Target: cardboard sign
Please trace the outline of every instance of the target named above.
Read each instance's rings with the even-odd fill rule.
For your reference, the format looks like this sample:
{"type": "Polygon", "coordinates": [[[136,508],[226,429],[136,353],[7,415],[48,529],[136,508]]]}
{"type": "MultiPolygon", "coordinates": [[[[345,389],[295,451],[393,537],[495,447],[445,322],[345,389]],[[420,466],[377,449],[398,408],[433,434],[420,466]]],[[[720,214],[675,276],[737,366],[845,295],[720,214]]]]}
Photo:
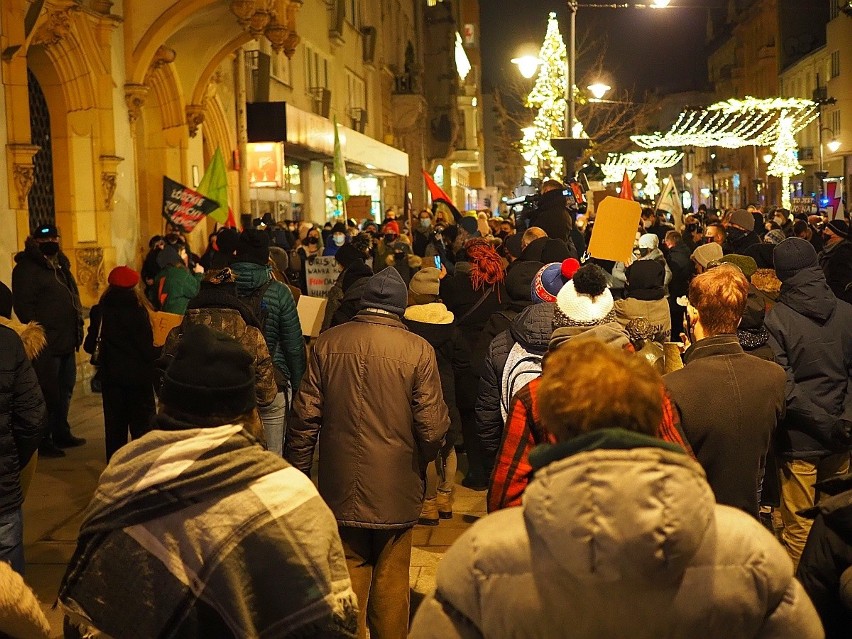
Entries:
{"type": "Polygon", "coordinates": [[[184,316],[182,315],[159,311],[153,311],[149,313],[150,319],[152,325],[153,333],[154,346],[159,347],[163,346],[171,329],[180,325],[184,316]]]}
{"type": "Polygon", "coordinates": [[[595,222],[589,244],[588,251],[591,256],[600,259],[626,263],[630,260],[641,215],[641,206],[638,202],[607,196],[596,208],[595,222]]]}
{"type": "Polygon", "coordinates": [[[220,208],[219,203],[164,176],[163,181],[163,217],[172,224],[180,228],[187,233],[191,232],[206,215],[220,208]]]}
{"type": "Polygon", "coordinates": [[[308,296],[323,298],[327,297],[329,291],[336,281],[339,275],[335,258],[331,256],[323,256],[313,258],[308,260],[305,266],[308,292],[308,296]]]}
{"type": "Polygon", "coordinates": [[[366,219],[372,219],[372,213],[371,209],[372,203],[371,198],[368,194],[363,196],[360,195],[356,196],[350,196],[346,203],[346,212],[348,217],[353,218],[357,221],[359,221],[366,219]]]}
{"type": "Polygon", "coordinates": [[[297,311],[301,325],[303,335],[307,337],[316,337],[319,335],[327,303],[327,299],[301,295],[297,305],[297,311]]]}

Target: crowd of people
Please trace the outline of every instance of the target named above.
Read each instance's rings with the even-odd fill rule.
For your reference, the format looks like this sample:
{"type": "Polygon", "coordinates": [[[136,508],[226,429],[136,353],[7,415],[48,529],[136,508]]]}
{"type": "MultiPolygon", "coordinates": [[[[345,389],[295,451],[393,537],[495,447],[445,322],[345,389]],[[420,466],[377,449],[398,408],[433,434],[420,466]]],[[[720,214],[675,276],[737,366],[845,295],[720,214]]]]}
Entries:
{"type": "Polygon", "coordinates": [[[59,594],[68,636],[276,636],[371,637],[657,636],[847,637],[852,626],[852,381],[852,245],[847,221],[757,208],[690,212],[676,223],[665,212],[643,209],[630,261],[608,262],[586,254],[595,221],[568,207],[561,183],[547,181],[533,207],[513,217],[461,213],[445,200],[402,220],[390,208],[381,222],[345,220],[323,226],[263,217],[244,230],[219,228],[199,257],[178,228],[151,239],[142,269],[116,266],[84,332],[84,310],[55,226],[38,227],[17,259],[0,334],[0,557],[23,575],[22,506],[34,452],[54,457],[86,441],[72,434],[68,420],[77,349],[84,348],[97,368],[103,403],[107,467],[87,512],[59,594]],[[409,577],[414,527],[452,518],[457,472],[464,487],[485,492],[488,513],[453,544],[439,565],[436,585],[411,620],[409,577]],[[333,258],[339,273],[328,295],[319,338],[305,339],[297,312],[298,297],[311,294],[307,266],[319,256],[333,258]],[[155,347],[149,316],[154,310],[183,316],[161,347],[155,347]]]}

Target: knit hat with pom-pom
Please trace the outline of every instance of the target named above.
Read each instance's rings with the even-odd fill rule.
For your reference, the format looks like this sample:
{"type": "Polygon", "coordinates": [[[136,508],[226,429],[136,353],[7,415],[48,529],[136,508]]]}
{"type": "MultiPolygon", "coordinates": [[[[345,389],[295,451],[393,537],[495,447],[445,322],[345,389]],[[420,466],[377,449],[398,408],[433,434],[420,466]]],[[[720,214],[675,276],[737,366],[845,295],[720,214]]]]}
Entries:
{"type": "Polygon", "coordinates": [[[538,271],[531,284],[531,298],[534,303],[546,302],[551,303],[556,302],[558,293],[562,288],[574,275],[581,265],[575,258],[569,258],[560,262],[548,264],[538,271]]]}
{"type": "Polygon", "coordinates": [[[556,307],[554,311],[553,328],[569,326],[594,326],[615,320],[614,309],[614,301],[608,288],[606,274],[600,267],[594,264],[586,264],[578,269],[574,274],[572,279],[561,288],[556,297],[556,307]]]}

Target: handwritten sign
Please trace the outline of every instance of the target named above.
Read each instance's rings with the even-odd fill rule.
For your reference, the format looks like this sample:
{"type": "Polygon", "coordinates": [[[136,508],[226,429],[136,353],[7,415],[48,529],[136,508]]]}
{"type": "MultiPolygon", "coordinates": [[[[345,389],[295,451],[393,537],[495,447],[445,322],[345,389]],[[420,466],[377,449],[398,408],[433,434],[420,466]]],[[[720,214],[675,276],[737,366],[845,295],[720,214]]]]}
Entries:
{"type": "Polygon", "coordinates": [[[180,228],[187,233],[192,231],[198,223],[208,214],[219,208],[219,204],[215,201],[207,198],[201,194],[164,176],[163,181],[163,217],[172,224],[180,228]]]}
{"type": "Polygon", "coordinates": [[[596,258],[620,262],[628,262],[632,254],[633,246],[641,215],[641,207],[638,202],[607,196],[598,207],[588,251],[590,255],[596,258]]]}
{"type": "Polygon", "coordinates": [[[307,283],[308,295],[313,297],[326,298],[330,289],[332,288],[339,275],[336,261],[334,257],[330,256],[310,258],[305,266],[307,283]]]}
{"type": "Polygon", "coordinates": [[[154,346],[159,347],[163,346],[170,331],[181,324],[184,316],[176,314],[160,311],[150,311],[149,315],[153,331],[154,346]]]}
{"type": "Polygon", "coordinates": [[[301,295],[297,305],[297,312],[299,317],[303,335],[309,337],[316,337],[320,334],[320,330],[324,316],[327,302],[327,299],[301,295]]]}

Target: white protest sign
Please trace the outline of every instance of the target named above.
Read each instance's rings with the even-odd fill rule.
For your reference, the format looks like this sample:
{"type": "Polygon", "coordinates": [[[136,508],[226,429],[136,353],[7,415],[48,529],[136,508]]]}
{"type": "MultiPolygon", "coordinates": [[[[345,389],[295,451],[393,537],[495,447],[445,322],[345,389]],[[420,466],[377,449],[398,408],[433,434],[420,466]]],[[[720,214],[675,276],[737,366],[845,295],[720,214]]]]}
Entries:
{"type": "Polygon", "coordinates": [[[322,256],[309,259],[305,265],[308,295],[314,297],[325,298],[339,276],[337,265],[335,258],[331,256],[322,256]]]}

